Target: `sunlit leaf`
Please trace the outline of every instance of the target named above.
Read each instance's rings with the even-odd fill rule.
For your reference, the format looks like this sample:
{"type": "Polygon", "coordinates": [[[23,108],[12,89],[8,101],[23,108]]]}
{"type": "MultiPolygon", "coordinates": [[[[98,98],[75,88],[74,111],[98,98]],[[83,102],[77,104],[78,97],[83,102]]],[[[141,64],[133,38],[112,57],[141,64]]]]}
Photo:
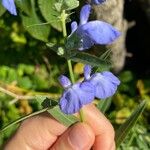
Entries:
{"type": "Polygon", "coordinates": [[[62,31],[60,19],[59,18],[61,13],[57,11],[57,8],[56,10],[55,5],[56,1],[54,0],[38,0],[38,4],[41,12],[46,21],[53,27],[59,31],[62,31]]]}
{"type": "Polygon", "coordinates": [[[62,112],[59,107],[60,106],[56,106],[53,108],[48,110],[48,111],[54,118],[67,127],[68,127],[73,124],[79,121],[75,116],[71,115],[67,115],[62,112]]]}
{"type": "Polygon", "coordinates": [[[47,42],[48,40],[48,38],[50,30],[50,26],[48,24],[44,24],[39,18],[36,13],[35,2],[34,0],[31,0],[31,9],[32,7],[31,11],[32,10],[28,16],[22,14],[22,16],[21,14],[23,24],[26,30],[35,38],[42,41],[47,42]]]}
{"type": "Polygon", "coordinates": [[[79,1],[77,0],[64,0],[63,6],[64,4],[64,9],[69,10],[71,10],[77,8],[79,5],[79,1]]]}
{"type": "Polygon", "coordinates": [[[139,105],[132,114],[126,121],[125,123],[121,125],[119,129],[116,131],[116,135],[115,139],[116,143],[116,146],[119,147],[120,145],[126,137],[132,128],[133,128],[139,117],[145,108],[146,104],[146,102],[144,101],[139,104],[139,105]]]}
{"type": "Polygon", "coordinates": [[[22,16],[22,18],[23,24],[26,30],[35,38],[42,41],[46,42],[48,41],[48,37],[50,30],[50,26],[48,25],[43,25],[39,18],[35,15],[31,15],[33,16],[22,16]]]}

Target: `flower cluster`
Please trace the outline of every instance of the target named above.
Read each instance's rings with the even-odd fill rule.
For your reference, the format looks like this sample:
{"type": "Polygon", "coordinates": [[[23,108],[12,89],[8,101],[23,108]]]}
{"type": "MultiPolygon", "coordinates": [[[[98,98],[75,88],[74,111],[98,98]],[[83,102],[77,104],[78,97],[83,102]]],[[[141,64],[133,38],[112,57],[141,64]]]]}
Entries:
{"type": "MultiPolygon", "coordinates": [[[[79,27],[75,21],[71,23],[71,29],[72,31],[70,35],[68,36],[66,46],[68,49],[72,49],[85,50],[90,48],[95,44],[102,44],[100,45],[110,44],[116,39],[120,36],[121,33],[111,25],[105,22],[97,20],[91,21],[88,22],[89,17],[91,10],[91,5],[87,4],[82,7],[80,14],[80,18],[79,27]]],[[[102,0],[100,1],[93,1],[96,3],[100,2],[101,4],[102,0]]]]}
{"type": "Polygon", "coordinates": [[[62,75],[59,77],[59,81],[64,88],[65,89],[64,93],[63,93],[59,103],[60,107],[60,108],[64,113],[68,114],[72,114],[78,112],[82,106],[92,102],[94,99],[95,98],[104,99],[111,96],[116,92],[117,88],[117,87],[120,83],[119,79],[110,72],[109,71],[105,71],[101,73],[96,73],[91,75],[91,66],[87,65],[85,65],[84,70],[84,78],[85,78],[83,82],[79,82],[72,85],[70,81],[66,76],[62,75]]]}
{"type": "Polygon", "coordinates": [[[13,15],[17,15],[16,7],[14,1],[15,0],[2,0],[2,5],[13,15]]]}
{"type": "MultiPolygon", "coordinates": [[[[60,107],[60,108],[64,113],[68,114],[72,114],[78,112],[82,106],[92,102],[95,99],[93,98],[104,99],[111,96],[116,92],[117,88],[117,87],[120,83],[119,79],[110,72],[109,71],[105,71],[101,73],[96,73],[91,75],[91,66],[87,65],[85,65],[84,70],[84,80],[83,82],[79,82],[72,85],[70,81],[67,77],[63,75],[59,77],[59,81],[61,84],[65,89],[64,93],[63,93],[59,103],[60,107]]],[[[87,4],[88,5],[83,6],[80,13],[80,20],[79,27],[75,21],[71,23],[71,29],[72,31],[70,35],[68,36],[66,44],[66,48],[71,49],[85,50],[90,48],[95,44],[110,44],[116,39],[120,36],[120,32],[112,26],[109,24],[105,22],[96,20],[94,21],[88,21],[91,9],[91,5],[87,4]]],[[[104,2],[106,0],[92,0],[90,4],[100,4],[104,2]]]]}

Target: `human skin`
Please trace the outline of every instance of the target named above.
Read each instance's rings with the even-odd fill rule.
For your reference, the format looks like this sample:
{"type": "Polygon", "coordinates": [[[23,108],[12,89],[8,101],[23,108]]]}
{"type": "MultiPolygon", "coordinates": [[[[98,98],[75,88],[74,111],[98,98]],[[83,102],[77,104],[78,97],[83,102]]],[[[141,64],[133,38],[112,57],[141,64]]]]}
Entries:
{"type": "Polygon", "coordinates": [[[49,150],[47,149],[54,150],[90,150],[91,148],[94,150],[115,150],[114,134],[114,130],[111,124],[107,119],[94,105],[90,104],[83,107],[85,122],[83,123],[77,123],[68,128],[61,124],[50,116],[48,113],[44,113],[33,117],[28,119],[23,122],[22,123],[17,131],[13,136],[7,143],[4,148],[4,150],[19,150],[17,149],[26,150],[49,150]]]}

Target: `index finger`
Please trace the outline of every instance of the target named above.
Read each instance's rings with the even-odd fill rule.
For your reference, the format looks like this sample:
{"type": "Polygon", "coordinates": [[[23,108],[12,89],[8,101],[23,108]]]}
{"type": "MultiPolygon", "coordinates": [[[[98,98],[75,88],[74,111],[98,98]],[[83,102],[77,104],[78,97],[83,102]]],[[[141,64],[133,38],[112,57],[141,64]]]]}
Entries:
{"type": "Polygon", "coordinates": [[[113,127],[107,118],[92,104],[91,104],[89,105],[84,106],[83,110],[85,121],[93,130],[95,134],[96,137],[95,140],[93,147],[94,150],[111,150],[113,146],[115,150],[115,144],[114,139],[115,135],[113,127]]]}

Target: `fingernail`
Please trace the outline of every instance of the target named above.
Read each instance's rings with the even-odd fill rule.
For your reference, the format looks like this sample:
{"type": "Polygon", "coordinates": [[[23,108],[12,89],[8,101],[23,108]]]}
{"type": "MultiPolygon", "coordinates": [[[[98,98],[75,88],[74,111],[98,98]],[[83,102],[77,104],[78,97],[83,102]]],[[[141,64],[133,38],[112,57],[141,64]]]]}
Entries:
{"type": "Polygon", "coordinates": [[[88,144],[92,142],[90,142],[92,138],[91,134],[92,136],[92,132],[90,130],[89,132],[89,127],[87,127],[87,125],[80,123],[81,124],[77,125],[74,127],[73,128],[69,133],[69,140],[72,146],[76,149],[85,149],[83,148],[87,147],[88,144]]]}

